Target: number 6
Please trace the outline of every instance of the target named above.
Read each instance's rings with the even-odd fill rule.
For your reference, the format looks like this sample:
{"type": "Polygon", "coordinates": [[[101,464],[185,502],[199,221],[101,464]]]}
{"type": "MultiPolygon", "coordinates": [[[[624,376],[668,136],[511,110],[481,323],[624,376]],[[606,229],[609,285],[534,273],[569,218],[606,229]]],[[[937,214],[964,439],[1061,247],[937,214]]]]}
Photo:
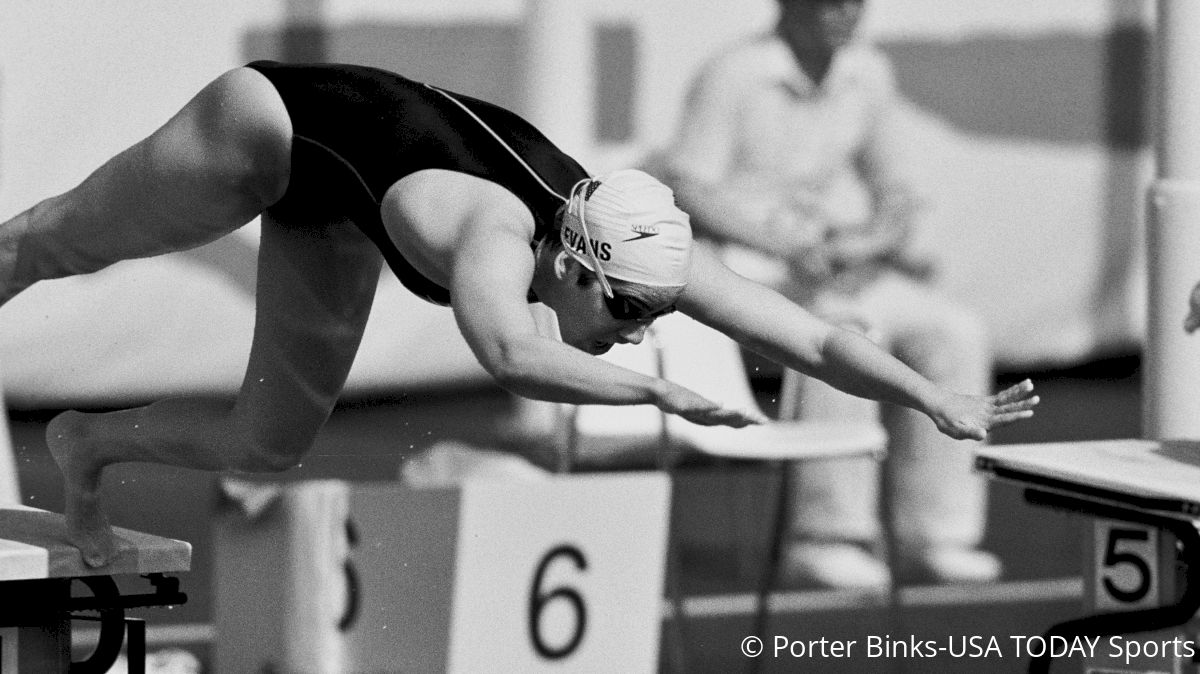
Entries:
{"type": "Polygon", "coordinates": [[[559,557],[566,556],[573,562],[576,568],[582,571],[587,569],[587,562],[583,555],[577,548],[567,545],[560,545],[552,550],[543,557],[538,566],[532,584],[529,605],[529,628],[534,647],[538,654],[547,659],[555,660],[567,657],[577,648],[585,633],[587,618],[586,606],[582,597],[576,590],[563,586],[557,587],[548,592],[541,590],[544,576],[552,562],[559,557]],[[541,633],[541,615],[545,606],[558,599],[566,600],[572,607],[576,615],[575,629],[567,643],[557,649],[547,645],[541,633]]]}

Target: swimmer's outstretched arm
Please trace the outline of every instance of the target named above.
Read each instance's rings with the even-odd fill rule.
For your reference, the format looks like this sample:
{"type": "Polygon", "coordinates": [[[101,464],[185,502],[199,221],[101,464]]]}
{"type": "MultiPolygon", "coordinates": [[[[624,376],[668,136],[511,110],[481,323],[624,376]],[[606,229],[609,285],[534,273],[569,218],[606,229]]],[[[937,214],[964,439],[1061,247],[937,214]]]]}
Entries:
{"type": "Polygon", "coordinates": [[[751,411],[730,409],[677,384],[619,367],[539,333],[525,297],[535,270],[529,247],[530,233],[521,231],[520,225],[507,229],[493,225],[463,235],[452,275],[451,287],[456,322],[478,360],[500,385],[519,396],[553,402],[618,405],[653,404],[666,411],[702,425],[723,425],[739,427],[766,421],[760,414],[751,411]]]}
{"type": "Polygon", "coordinates": [[[1031,416],[1039,398],[1033,395],[1033,386],[1028,380],[990,397],[966,395],[942,389],[860,335],[826,323],[775,292],[731,272],[704,247],[694,249],[690,281],[678,303],[681,311],[723,332],[750,349],[781,364],[824,381],[851,395],[902,405],[928,415],[942,432],[957,439],[984,439],[991,428],[1031,416]]]}

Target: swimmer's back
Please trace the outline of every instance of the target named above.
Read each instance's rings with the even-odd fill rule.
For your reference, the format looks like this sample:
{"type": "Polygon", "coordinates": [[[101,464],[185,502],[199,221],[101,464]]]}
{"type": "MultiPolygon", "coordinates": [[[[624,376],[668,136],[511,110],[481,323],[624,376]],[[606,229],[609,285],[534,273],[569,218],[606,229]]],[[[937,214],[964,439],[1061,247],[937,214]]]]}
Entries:
{"type": "Polygon", "coordinates": [[[282,219],[350,217],[377,245],[395,274],[407,288],[422,298],[442,305],[450,302],[449,292],[416,271],[390,240],[380,219],[379,205],[388,189],[398,180],[419,170],[435,168],[458,171],[497,183],[510,191],[529,208],[535,220],[535,242],[555,231],[554,216],[573,184],[588,173],[521,117],[505,109],[471,97],[431,87],[384,70],[362,66],[339,64],[282,64],[260,60],[247,65],[267,77],[280,94],[292,120],[294,138],[292,175],[286,195],[270,209],[282,219]]]}

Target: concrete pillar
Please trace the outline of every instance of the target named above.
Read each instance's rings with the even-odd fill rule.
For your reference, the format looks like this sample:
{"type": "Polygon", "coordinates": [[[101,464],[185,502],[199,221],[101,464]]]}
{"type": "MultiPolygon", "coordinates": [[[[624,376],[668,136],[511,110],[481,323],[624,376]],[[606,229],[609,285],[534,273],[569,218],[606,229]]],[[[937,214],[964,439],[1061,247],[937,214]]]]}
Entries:
{"type": "Polygon", "coordinates": [[[585,162],[592,149],[595,109],[594,91],[593,26],[586,4],[575,0],[527,0],[524,19],[525,77],[524,116],[565,152],[585,162]]]}
{"type": "Polygon", "coordinates": [[[1143,420],[1146,437],[1158,439],[1186,437],[1200,439],[1200,335],[1187,335],[1182,327],[1191,290],[1200,280],[1200,3],[1193,0],[1158,0],[1157,71],[1158,116],[1155,122],[1157,173],[1148,195],[1148,238],[1149,290],[1143,420]]]}

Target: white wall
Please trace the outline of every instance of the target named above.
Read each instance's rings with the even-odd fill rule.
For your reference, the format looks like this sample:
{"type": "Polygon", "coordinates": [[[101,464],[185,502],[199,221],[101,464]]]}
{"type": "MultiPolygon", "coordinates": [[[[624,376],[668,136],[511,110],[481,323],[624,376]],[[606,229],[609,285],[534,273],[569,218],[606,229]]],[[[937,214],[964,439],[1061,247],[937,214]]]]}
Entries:
{"type": "Polygon", "coordinates": [[[0,214],[18,211],[34,200],[70,187],[112,154],[151,132],[215,75],[239,63],[241,33],[247,26],[278,21],[280,3],[227,0],[142,2],[131,0],[100,0],[84,2],[65,0],[15,0],[5,3],[3,20],[0,24],[0,120],[0,214]]]}

